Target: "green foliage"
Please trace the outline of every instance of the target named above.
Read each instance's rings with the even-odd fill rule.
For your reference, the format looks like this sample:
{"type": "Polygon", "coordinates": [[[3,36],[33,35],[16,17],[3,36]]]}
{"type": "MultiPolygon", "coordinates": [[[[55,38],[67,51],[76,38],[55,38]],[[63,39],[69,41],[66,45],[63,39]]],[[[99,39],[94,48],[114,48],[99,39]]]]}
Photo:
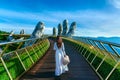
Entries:
{"type": "MultiPolygon", "coordinates": [[[[69,44],[70,46],[74,46],[76,50],[77,50],[81,53],[82,51],[83,56],[85,54],[86,59],[89,54],[91,55],[89,57],[88,60],[90,63],[94,57],[95,58],[92,64],[95,69],[97,68],[102,61],[105,56],[103,53],[100,53],[102,52],[95,49],[90,49],[90,46],[87,44],[83,43],[79,41],[76,41],[72,39],[68,38],[63,38],[65,43],[69,44]],[[95,57],[95,56],[97,53],[98,55],[95,57]],[[79,44],[79,48],[77,48],[78,46],[79,44]],[[87,53],[86,51],[87,49],[87,53]]],[[[104,79],[105,79],[116,64],[116,62],[110,57],[112,56],[107,55],[107,56],[103,62],[103,63],[98,70],[98,72],[103,78],[104,79]]],[[[109,80],[120,80],[120,63],[118,67],[117,65],[117,67],[109,78],[109,80]]]]}
{"type": "MultiPolygon", "coordinates": [[[[32,57],[33,61],[35,62],[39,60],[38,59],[39,59],[43,56],[49,47],[50,45],[49,46],[49,41],[47,40],[43,40],[41,43],[41,45],[36,44],[37,47],[34,48],[34,52],[30,47],[27,47],[27,52],[28,50],[28,53],[26,52],[25,49],[20,49],[22,50],[17,51],[24,65],[27,70],[31,68],[33,65],[32,61],[31,60],[32,57]],[[28,54],[29,53],[30,57],[31,56],[31,58],[29,57],[28,54]],[[38,57],[35,55],[38,55],[39,58],[36,58],[38,57]]],[[[9,61],[5,61],[5,65],[6,64],[9,71],[13,79],[15,79],[19,76],[25,71],[20,61],[17,56],[15,56],[11,58],[10,57],[9,61]]],[[[9,80],[9,77],[5,69],[2,64],[1,62],[0,65],[0,80],[9,80]]]]}
{"type": "Polygon", "coordinates": [[[9,34],[9,32],[1,31],[0,29],[0,34],[9,34]]]}
{"type": "Polygon", "coordinates": [[[110,80],[120,80],[120,65],[118,65],[118,66],[112,74],[109,79],[110,80]],[[117,76],[117,77],[116,78],[116,76],[117,76]]]}
{"type": "Polygon", "coordinates": [[[99,65],[99,63],[103,60],[101,58],[97,57],[96,57],[92,64],[96,70],[99,65]]]}
{"type": "Polygon", "coordinates": [[[0,40],[6,40],[7,38],[7,36],[5,36],[1,35],[2,34],[10,34],[8,32],[2,31],[0,30],[0,36],[0,40]]]}
{"type": "MultiPolygon", "coordinates": [[[[14,43],[16,44],[9,44],[9,45],[6,51],[4,52],[6,53],[16,50],[19,45],[19,43],[14,43]]],[[[4,45],[2,46],[1,47],[3,51],[5,49],[7,45],[4,45]]]]}

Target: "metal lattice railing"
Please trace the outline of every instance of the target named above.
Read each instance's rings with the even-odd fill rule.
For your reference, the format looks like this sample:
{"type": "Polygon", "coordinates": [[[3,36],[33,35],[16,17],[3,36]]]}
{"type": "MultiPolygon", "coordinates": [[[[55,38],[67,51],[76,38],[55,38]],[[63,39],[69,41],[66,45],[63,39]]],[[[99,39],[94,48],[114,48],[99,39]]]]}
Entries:
{"type": "MultiPolygon", "coordinates": [[[[102,80],[106,80],[111,79],[111,75],[113,75],[114,74],[115,76],[115,71],[119,70],[118,71],[120,70],[120,44],[119,44],[108,42],[98,40],[90,39],[92,38],[87,38],[79,37],[81,38],[77,39],[78,43],[80,40],[80,46],[77,47],[77,50],[79,50],[81,54],[85,57],[88,62],[92,67],[96,73],[97,73],[102,80]]],[[[118,74],[117,75],[118,78],[120,75],[118,74]]],[[[117,78],[113,80],[119,79],[117,78]]]]}
{"type": "Polygon", "coordinates": [[[24,40],[18,40],[10,42],[8,42],[0,43],[0,73],[1,77],[0,75],[0,80],[2,79],[2,80],[6,79],[4,80],[10,80],[8,79],[13,80],[19,78],[19,76],[28,70],[29,70],[29,69],[39,58],[43,56],[43,53],[45,53],[45,51],[49,48],[50,44],[48,40],[46,39],[28,39],[24,40]],[[8,77],[9,78],[2,78],[7,75],[1,75],[5,73],[6,73],[7,73],[8,77]],[[12,67],[14,67],[15,65],[14,71],[12,67]],[[17,72],[15,74],[15,71],[19,71],[17,72]],[[18,62],[20,63],[15,63],[18,62]],[[15,67],[17,66],[18,68],[15,67]]]}

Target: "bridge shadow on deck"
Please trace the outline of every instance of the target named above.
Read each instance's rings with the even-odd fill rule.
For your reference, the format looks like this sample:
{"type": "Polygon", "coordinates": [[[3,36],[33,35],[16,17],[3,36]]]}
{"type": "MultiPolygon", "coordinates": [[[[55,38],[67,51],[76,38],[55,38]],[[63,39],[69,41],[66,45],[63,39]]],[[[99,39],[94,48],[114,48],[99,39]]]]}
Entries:
{"type": "MultiPolygon", "coordinates": [[[[79,52],[75,50],[73,46],[70,46],[65,44],[66,53],[69,55],[71,62],[68,66],[69,67],[69,71],[68,72],[61,75],[61,80],[100,80],[99,78],[92,69],[86,61],[79,52]]],[[[55,57],[54,57],[55,55],[53,49],[53,41],[49,41],[51,42],[51,45],[45,56],[40,60],[38,61],[36,65],[32,68],[19,79],[21,80],[55,80],[55,75],[54,77],[55,71],[55,57]]]]}

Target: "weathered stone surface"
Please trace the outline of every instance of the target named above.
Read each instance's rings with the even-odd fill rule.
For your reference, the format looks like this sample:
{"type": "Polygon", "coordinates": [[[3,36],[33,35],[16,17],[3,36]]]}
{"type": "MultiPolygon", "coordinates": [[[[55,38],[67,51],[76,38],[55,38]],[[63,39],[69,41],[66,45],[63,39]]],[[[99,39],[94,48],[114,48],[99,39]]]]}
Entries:
{"type": "Polygon", "coordinates": [[[63,22],[63,31],[62,35],[66,36],[66,35],[68,31],[68,20],[65,19],[63,22]]]}
{"type": "MultiPolygon", "coordinates": [[[[45,28],[44,23],[40,22],[39,21],[35,28],[30,38],[41,38],[43,34],[44,28],[45,28]]],[[[13,56],[15,55],[11,53],[7,53],[3,55],[3,59],[6,60],[8,60],[13,56]]],[[[15,40],[13,37],[14,31],[11,31],[10,34],[7,39],[8,41],[12,41],[15,40]]],[[[34,40],[30,41],[25,42],[24,47],[34,44],[36,41],[34,40]]],[[[23,28],[20,32],[20,34],[24,34],[24,30],[23,28]]],[[[17,40],[23,40],[24,38],[25,37],[21,37],[20,39],[15,39],[17,40]]],[[[2,49],[0,47],[0,55],[2,53],[2,49]]]]}
{"type": "MultiPolygon", "coordinates": [[[[38,22],[30,38],[30,39],[33,38],[41,38],[43,35],[44,29],[45,27],[43,22],[38,22]]],[[[35,40],[31,40],[33,41],[29,41],[25,42],[24,47],[25,45],[25,47],[33,44],[37,41],[35,40]]]]}
{"type": "Polygon", "coordinates": [[[53,36],[56,36],[56,28],[54,26],[53,31],[53,36]]]}
{"type": "Polygon", "coordinates": [[[60,22],[58,25],[58,35],[62,35],[62,24],[60,22]]]}
{"type": "Polygon", "coordinates": [[[8,35],[7,41],[11,41],[15,40],[13,37],[14,31],[11,31],[9,37],[8,35]]]}
{"type": "Polygon", "coordinates": [[[31,38],[41,38],[43,34],[44,30],[45,27],[43,22],[38,22],[38,23],[35,28],[31,36],[31,38]]]}
{"type": "Polygon", "coordinates": [[[72,22],[70,26],[69,30],[67,34],[68,37],[72,37],[74,35],[76,27],[76,22],[72,22]]]}
{"type": "Polygon", "coordinates": [[[24,30],[23,28],[20,32],[20,34],[25,34],[24,30]]]}

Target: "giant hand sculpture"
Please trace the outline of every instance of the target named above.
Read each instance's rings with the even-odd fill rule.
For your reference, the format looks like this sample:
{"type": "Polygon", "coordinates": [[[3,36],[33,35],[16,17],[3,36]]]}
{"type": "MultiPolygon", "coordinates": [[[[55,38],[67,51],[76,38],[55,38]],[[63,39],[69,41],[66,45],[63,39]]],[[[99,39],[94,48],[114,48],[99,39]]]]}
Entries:
{"type": "Polygon", "coordinates": [[[56,28],[54,26],[53,31],[53,36],[56,36],[56,28]]]}
{"type": "Polygon", "coordinates": [[[58,25],[58,35],[62,35],[62,26],[60,22],[58,25]]]}
{"type": "Polygon", "coordinates": [[[41,38],[43,34],[44,30],[45,27],[43,22],[38,22],[38,23],[35,28],[31,36],[31,38],[41,38]]]}
{"type": "Polygon", "coordinates": [[[68,37],[72,37],[74,35],[76,26],[76,22],[72,22],[68,33],[67,32],[68,37]]]}
{"type": "Polygon", "coordinates": [[[24,30],[23,28],[20,32],[20,34],[25,34],[24,31],[24,30]]]}
{"type": "MultiPolygon", "coordinates": [[[[44,23],[40,22],[39,21],[35,28],[30,38],[41,38],[43,34],[45,26],[44,27],[44,23]]],[[[33,44],[37,41],[34,40],[32,41],[30,41],[26,42],[24,46],[28,46],[33,44]]]]}
{"type": "Polygon", "coordinates": [[[10,33],[10,34],[7,39],[7,41],[11,41],[15,40],[13,37],[14,32],[13,29],[10,33]]]}
{"type": "Polygon", "coordinates": [[[63,23],[63,31],[62,35],[65,36],[66,36],[68,29],[68,20],[64,20],[63,23]]]}

